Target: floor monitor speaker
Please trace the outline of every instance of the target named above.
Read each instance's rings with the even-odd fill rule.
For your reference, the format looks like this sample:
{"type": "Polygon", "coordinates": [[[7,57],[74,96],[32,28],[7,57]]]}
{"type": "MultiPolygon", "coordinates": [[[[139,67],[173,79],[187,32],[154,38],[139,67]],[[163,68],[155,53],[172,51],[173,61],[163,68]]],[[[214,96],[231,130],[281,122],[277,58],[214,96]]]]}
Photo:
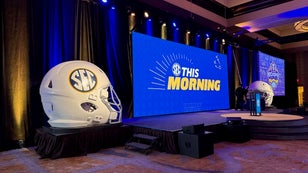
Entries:
{"type": "Polygon", "coordinates": [[[180,154],[190,156],[195,158],[199,158],[210,155],[214,153],[214,149],[213,138],[212,132],[205,132],[202,134],[189,134],[180,132],[178,135],[178,143],[180,151],[180,154]]]}

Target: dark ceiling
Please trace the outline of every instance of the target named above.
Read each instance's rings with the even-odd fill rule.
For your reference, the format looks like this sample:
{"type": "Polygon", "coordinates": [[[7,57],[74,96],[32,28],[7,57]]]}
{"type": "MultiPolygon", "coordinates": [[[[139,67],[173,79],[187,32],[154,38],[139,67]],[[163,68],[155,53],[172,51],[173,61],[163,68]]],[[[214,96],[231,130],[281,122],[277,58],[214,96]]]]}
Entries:
{"type": "MultiPolygon", "coordinates": [[[[267,8],[279,5],[287,2],[291,2],[293,0],[258,0],[248,1],[235,6],[229,8],[221,4],[216,1],[204,0],[191,0],[191,2],[199,6],[216,14],[226,18],[227,19],[257,11],[267,8]]],[[[268,29],[264,29],[256,32],[266,38],[267,38],[267,43],[268,41],[272,42],[276,42],[280,44],[284,44],[289,43],[301,41],[308,40],[308,34],[306,33],[298,33],[290,35],[285,36],[281,36],[276,34],[272,32],[268,29]]],[[[291,26],[295,23],[290,23],[291,26]]]]}
{"type": "Polygon", "coordinates": [[[236,36],[249,38],[255,41],[255,46],[267,45],[283,51],[301,50],[306,52],[308,49],[308,32],[299,32],[294,29],[294,22],[301,20],[308,20],[308,1],[306,0],[137,0],[170,13],[192,20],[213,30],[219,30],[216,32],[224,32],[232,37],[236,36]]]}
{"type": "Polygon", "coordinates": [[[201,7],[217,14],[228,19],[234,17],[252,12],[273,6],[288,2],[293,0],[260,0],[248,1],[235,6],[229,7],[227,7],[223,5],[216,1],[206,0],[193,0],[189,1],[201,7]]]}

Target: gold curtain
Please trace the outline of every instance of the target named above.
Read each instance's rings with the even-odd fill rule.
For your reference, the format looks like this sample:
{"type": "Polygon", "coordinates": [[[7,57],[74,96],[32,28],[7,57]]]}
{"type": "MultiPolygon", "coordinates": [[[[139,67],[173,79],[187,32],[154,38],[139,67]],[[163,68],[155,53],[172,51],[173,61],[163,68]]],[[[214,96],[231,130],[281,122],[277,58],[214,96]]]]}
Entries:
{"type": "Polygon", "coordinates": [[[75,40],[75,56],[73,56],[79,60],[83,60],[91,62],[95,61],[94,60],[94,40],[93,29],[95,29],[95,26],[92,26],[96,23],[93,20],[97,19],[98,16],[93,16],[98,14],[97,9],[98,11],[98,5],[95,1],[89,0],[80,0],[80,3],[77,3],[77,11],[76,18],[75,22],[77,26],[75,28],[75,39],[80,39],[79,40],[75,40]],[[94,11],[96,12],[91,12],[94,11]]]}
{"type": "Polygon", "coordinates": [[[253,66],[254,62],[253,60],[254,54],[253,50],[249,50],[248,54],[249,62],[248,60],[249,66],[249,72],[247,84],[249,86],[253,81],[253,70],[254,70],[253,66]]]}
{"type": "Polygon", "coordinates": [[[8,139],[13,140],[22,140],[24,141],[28,133],[28,111],[29,89],[29,50],[28,17],[28,6],[27,1],[9,0],[3,0],[3,15],[3,38],[2,43],[3,47],[2,60],[2,67],[3,71],[2,76],[2,91],[4,98],[1,98],[4,105],[5,111],[1,110],[2,117],[5,121],[5,134],[8,139]]]}
{"type": "Polygon", "coordinates": [[[242,82],[241,80],[240,71],[240,48],[234,48],[233,50],[234,66],[234,75],[233,73],[234,79],[234,88],[235,88],[239,87],[242,82]]]}

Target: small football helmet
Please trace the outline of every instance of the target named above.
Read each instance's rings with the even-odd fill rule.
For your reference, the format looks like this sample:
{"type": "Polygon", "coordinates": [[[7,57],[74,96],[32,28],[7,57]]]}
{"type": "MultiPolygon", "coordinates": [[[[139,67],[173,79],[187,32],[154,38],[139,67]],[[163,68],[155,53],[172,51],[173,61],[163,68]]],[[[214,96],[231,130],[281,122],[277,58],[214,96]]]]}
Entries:
{"type": "Polygon", "coordinates": [[[67,128],[77,128],[110,123],[111,124],[120,123],[122,120],[122,106],[120,100],[116,94],[106,74],[98,67],[90,62],[75,60],[61,63],[49,70],[42,80],[40,87],[40,92],[43,108],[49,119],[48,122],[52,127],[67,128]]]}

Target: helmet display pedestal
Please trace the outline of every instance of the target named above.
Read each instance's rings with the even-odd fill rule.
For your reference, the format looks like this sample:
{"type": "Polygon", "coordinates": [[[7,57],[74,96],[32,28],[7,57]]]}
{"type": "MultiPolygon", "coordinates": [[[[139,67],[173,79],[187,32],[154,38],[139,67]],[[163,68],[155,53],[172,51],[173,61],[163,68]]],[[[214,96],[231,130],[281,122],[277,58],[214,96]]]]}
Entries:
{"type": "Polygon", "coordinates": [[[44,127],[37,129],[35,138],[36,146],[35,151],[39,154],[41,158],[49,158],[54,159],[68,157],[80,156],[85,155],[96,152],[104,148],[109,148],[119,146],[123,146],[128,139],[132,136],[132,131],[131,127],[123,125],[122,126],[122,122],[117,124],[110,124],[106,125],[96,126],[81,128],[69,129],[49,127],[44,127]]]}

